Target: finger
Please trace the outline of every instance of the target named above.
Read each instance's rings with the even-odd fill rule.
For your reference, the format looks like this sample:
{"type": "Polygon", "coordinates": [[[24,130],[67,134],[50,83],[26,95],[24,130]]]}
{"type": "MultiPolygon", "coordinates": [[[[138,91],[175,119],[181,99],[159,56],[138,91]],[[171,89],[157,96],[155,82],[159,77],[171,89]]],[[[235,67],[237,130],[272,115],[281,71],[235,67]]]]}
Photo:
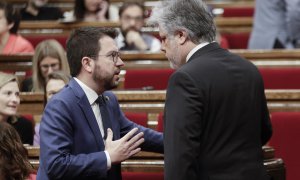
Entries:
{"type": "Polygon", "coordinates": [[[129,157],[128,158],[136,154],[141,151],[141,148],[137,148],[133,150],[129,153],[129,157]]]}
{"type": "Polygon", "coordinates": [[[138,128],[134,128],[126,134],[122,139],[122,141],[126,141],[125,142],[129,140],[138,130],[138,128]]]}
{"type": "Polygon", "coordinates": [[[106,141],[109,141],[107,140],[112,141],[113,137],[113,133],[111,129],[109,127],[107,130],[107,136],[106,141]]]}
{"type": "Polygon", "coordinates": [[[137,134],[133,137],[127,142],[128,146],[132,146],[132,144],[133,144],[137,141],[143,137],[144,133],[142,132],[141,132],[137,134]]]}
{"type": "Polygon", "coordinates": [[[134,149],[139,148],[137,147],[141,146],[141,144],[145,141],[144,138],[142,138],[140,139],[133,144],[131,144],[133,145],[129,147],[129,150],[132,151],[134,149]]]}

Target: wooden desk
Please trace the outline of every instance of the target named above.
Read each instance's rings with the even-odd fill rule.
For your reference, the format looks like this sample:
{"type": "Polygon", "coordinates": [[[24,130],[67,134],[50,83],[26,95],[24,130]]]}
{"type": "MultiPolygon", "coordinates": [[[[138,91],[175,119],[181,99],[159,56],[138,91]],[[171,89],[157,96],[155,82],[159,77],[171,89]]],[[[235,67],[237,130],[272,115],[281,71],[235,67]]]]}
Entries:
{"type": "MultiPolygon", "coordinates": [[[[253,62],[256,66],[261,67],[275,68],[278,67],[291,67],[300,68],[300,50],[230,50],[230,51],[243,57],[253,62]]],[[[151,69],[166,68],[170,68],[169,63],[167,59],[163,53],[156,53],[134,52],[123,52],[121,55],[122,60],[125,62],[124,70],[131,69],[151,69]]],[[[0,71],[14,71],[12,72],[21,71],[27,71],[32,70],[32,54],[30,55],[0,55],[0,71]]]]}
{"type": "MultiPolygon", "coordinates": [[[[159,91],[154,90],[152,91],[114,91],[119,101],[121,107],[123,111],[141,112],[154,113],[158,113],[162,112],[164,108],[165,94],[164,90],[159,91]]],[[[300,90],[266,90],[265,92],[270,112],[277,111],[300,111],[300,90]]],[[[42,114],[43,110],[43,94],[39,93],[21,93],[20,97],[21,99],[21,104],[18,111],[21,114],[31,114],[38,115],[42,114]]]]}
{"type": "MultiPolygon", "coordinates": [[[[121,163],[123,172],[163,172],[164,170],[164,163],[163,156],[162,154],[146,152],[140,152],[129,159],[121,163]]],[[[274,154],[274,150],[273,148],[268,146],[264,146],[262,149],[264,158],[264,164],[267,170],[268,174],[272,176],[274,180],[284,180],[285,178],[285,168],[284,164],[282,160],[278,158],[275,158],[274,154]]],[[[39,165],[39,147],[36,147],[28,146],[25,148],[27,148],[31,164],[33,165],[35,169],[38,169],[39,165]]]]}

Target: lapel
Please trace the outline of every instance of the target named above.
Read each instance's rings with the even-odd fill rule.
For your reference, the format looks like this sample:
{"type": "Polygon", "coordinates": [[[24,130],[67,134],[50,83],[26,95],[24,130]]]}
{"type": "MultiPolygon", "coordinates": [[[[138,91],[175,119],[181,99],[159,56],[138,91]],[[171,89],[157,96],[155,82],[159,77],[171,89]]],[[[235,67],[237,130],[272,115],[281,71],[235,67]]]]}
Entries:
{"type": "MultiPolygon", "coordinates": [[[[91,129],[97,144],[100,149],[101,149],[105,146],[103,141],[102,136],[100,132],[99,127],[96,120],[95,116],[87,98],[84,92],[80,86],[76,81],[75,79],[71,79],[70,83],[69,84],[72,89],[73,90],[75,95],[78,99],[77,104],[79,106],[83,113],[85,117],[85,119],[89,125],[90,129],[91,129]]],[[[83,133],[85,133],[84,131],[83,133]]]]}

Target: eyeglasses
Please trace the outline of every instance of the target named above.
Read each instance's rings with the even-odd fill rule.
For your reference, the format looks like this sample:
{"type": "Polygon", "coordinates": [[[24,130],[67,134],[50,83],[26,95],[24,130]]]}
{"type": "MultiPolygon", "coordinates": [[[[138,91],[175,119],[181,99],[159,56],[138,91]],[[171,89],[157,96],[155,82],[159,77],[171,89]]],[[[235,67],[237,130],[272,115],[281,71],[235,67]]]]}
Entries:
{"type": "Polygon", "coordinates": [[[59,63],[55,63],[51,64],[42,64],[39,66],[43,69],[41,70],[48,70],[51,66],[51,69],[55,69],[55,70],[59,69],[59,63]]]}
{"type": "Polygon", "coordinates": [[[90,57],[96,57],[101,56],[110,57],[110,58],[114,63],[115,65],[120,57],[121,53],[117,51],[113,51],[108,54],[106,55],[94,55],[90,57]]]}

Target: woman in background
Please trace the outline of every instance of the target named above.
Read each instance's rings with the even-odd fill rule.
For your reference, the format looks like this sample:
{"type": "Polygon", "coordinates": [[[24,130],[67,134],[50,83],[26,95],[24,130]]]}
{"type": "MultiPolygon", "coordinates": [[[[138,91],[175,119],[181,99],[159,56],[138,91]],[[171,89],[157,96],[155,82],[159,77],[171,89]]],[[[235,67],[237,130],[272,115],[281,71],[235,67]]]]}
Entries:
{"type": "Polygon", "coordinates": [[[110,0],[75,0],[75,3],[74,10],[69,12],[65,12],[64,15],[66,20],[73,20],[88,21],[92,22],[93,21],[103,22],[109,20],[114,21],[118,20],[118,11],[114,6],[110,6],[109,1],[110,0]]]}
{"type": "Polygon", "coordinates": [[[20,21],[20,17],[18,11],[12,7],[13,6],[3,1],[0,1],[0,50],[1,54],[12,54],[29,53],[33,53],[34,49],[30,42],[25,39],[21,36],[16,34],[19,26],[20,21]]]}
{"type": "Polygon", "coordinates": [[[70,72],[68,63],[67,58],[65,52],[63,48],[59,42],[51,39],[52,40],[46,40],[39,43],[36,48],[35,53],[33,57],[33,66],[32,73],[33,73],[32,77],[29,78],[23,81],[21,91],[23,92],[27,92],[31,91],[36,92],[44,92],[44,88],[46,83],[46,79],[48,75],[54,71],[58,71],[59,70],[63,71],[67,74],[71,73],[70,72]]]}
{"type": "Polygon", "coordinates": [[[11,74],[0,72],[0,122],[6,122],[10,124],[16,129],[20,136],[23,144],[28,144],[32,145],[33,143],[33,127],[32,123],[28,120],[22,117],[18,117],[17,114],[17,110],[20,104],[19,89],[16,76],[11,74]]]}
{"type": "Polygon", "coordinates": [[[1,143],[0,150],[0,180],[24,180],[26,179],[31,180],[35,180],[36,176],[33,169],[28,160],[27,154],[27,150],[24,147],[18,134],[14,128],[10,125],[9,124],[4,122],[0,122],[0,145],[1,143]]]}
{"type": "MultiPolygon", "coordinates": [[[[48,78],[46,85],[44,93],[44,103],[46,106],[47,101],[54,95],[60,91],[69,81],[71,78],[71,76],[62,71],[56,71],[49,74],[47,80],[48,78]]],[[[40,123],[37,123],[35,126],[34,142],[34,146],[39,146],[40,144],[40,138],[39,133],[40,123]]]]}

